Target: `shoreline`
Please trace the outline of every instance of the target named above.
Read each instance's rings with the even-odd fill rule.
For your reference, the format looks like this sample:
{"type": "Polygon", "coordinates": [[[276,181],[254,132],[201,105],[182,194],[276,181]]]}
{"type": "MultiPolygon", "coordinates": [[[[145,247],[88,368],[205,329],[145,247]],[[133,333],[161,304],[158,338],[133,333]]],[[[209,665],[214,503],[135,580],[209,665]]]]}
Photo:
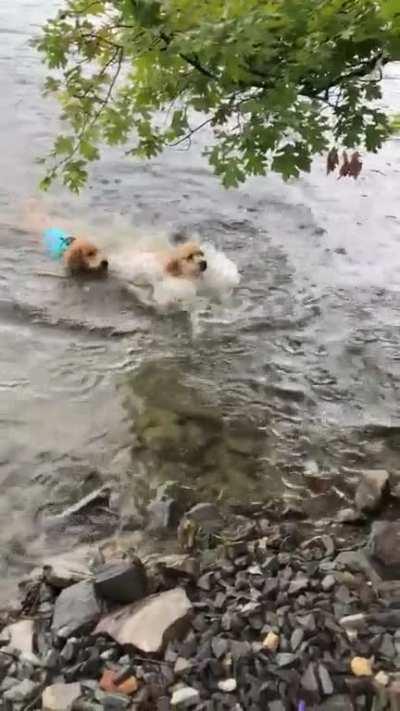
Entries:
{"type": "Polygon", "coordinates": [[[293,512],[253,505],[247,512],[224,511],[212,502],[192,505],[180,519],[176,535],[180,553],[140,556],[133,549],[94,548],[90,565],[61,555],[19,583],[21,602],[0,617],[0,686],[3,708],[7,711],[46,709],[50,711],[85,711],[131,709],[138,711],[166,711],[170,709],[300,711],[397,710],[400,706],[400,551],[400,524],[396,521],[374,521],[366,511],[380,506],[388,483],[382,472],[366,472],[354,496],[361,525],[353,523],[348,513],[324,531],[315,523],[297,518],[293,512]],[[376,495],[372,506],[371,486],[376,495]]]}

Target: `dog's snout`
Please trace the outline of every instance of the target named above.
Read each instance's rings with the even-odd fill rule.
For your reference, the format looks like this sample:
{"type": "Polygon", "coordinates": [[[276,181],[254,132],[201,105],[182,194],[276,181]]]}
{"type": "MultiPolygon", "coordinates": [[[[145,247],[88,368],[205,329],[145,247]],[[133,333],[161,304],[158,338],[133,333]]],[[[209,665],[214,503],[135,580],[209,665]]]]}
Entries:
{"type": "Polygon", "coordinates": [[[203,260],[201,261],[200,262],[200,269],[203,273],[207,268],[207,261],[203,260]]]}
{"type": "Polygon", "coordinates": [[[106,270],[108,269],[109,264],[107,259],[103,259],[100,264],[101,269],[106,270]]]}

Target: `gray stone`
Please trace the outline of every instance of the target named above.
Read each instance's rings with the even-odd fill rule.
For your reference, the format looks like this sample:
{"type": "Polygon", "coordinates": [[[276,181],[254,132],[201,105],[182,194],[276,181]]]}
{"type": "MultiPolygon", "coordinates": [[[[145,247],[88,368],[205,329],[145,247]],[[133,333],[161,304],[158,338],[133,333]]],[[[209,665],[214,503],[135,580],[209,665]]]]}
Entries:
{"type": "Polygon", "coordinates": [[[303,641],[304,637],[304,630],[301,628],[295,628],[292,633],[290,640],[290,644],[291,648],[294,652],[298,649],[303,641]]]}
{"type": "Polygon", "coordinates": [[[295,594],[296,594],[305,590],[308,588],[309,582],[308,578],[307,578],[303,576],[299,576],[299,577],[293,580],[292,581],[289,586],[288,592],[290,595],[295,594]]]}
{"type": "Polygon", "coordinates": [[[385,470],[367,470],[362,473],[360,481],[355,494],[355,502],[357,509],[363,512],[373,512],[381,505],[382,497],[388,484],[389,476],[385,470]]]}
{"type": "Polygon", "coordinates": [[[298,616],[297,619],[298,624],[305,630],[309,632],[311,632],[315,631],[316,627],[315,618],[313,614],[309,612],[309,614],[302,616],[298,616]]]}
{"type": "Polygon", "coordinates": [[[11,688],[4,692],[3,697],[4,699],[13,703],[21,703],[29,701],[33,699],[39,688],[39,684],[32,681],[28,679],[24,679],[24,680],[16,685],[12,686],[11,688]]]}
{"type": "Polygon", "coordinates": [[[61,591],[56,601],[52,625],[52,631],[66,637],[90,628],[95,625],[99,618],[101,613],[101,608],[92,583],[84,581],[73,585],[61,591]]]}
{"type": "Polygon", "coordinates": [[[361,522],[364,518],[362,513],[352,508],[344,508],[339,511],[337,515],[337,521],[344,524],[349,523],[349,524],[361,522]]]}
{"type": "Polygon", "coordinates": [[[330,591],[335,585],[336,584],[336,580],[334,576],[332,575],[328,575],[323,578],[321,585],[322,589],[326,592],[330,591]]]}
{"type": "Polygon", "coordinates": [[[290,666],[295,663],[297,657],[295,654],[282,652],[277,654],[276,653],[275,660],[278,666],[282,668],[290,666]]]}
{"type": "Polygon", "coordinates": [[[396,652],[395,647],[392,636],[386,632],[383,636],[379,650],[379,654],[384,657],[391,659],[396,656],[396,652]]]}
{"type": "Polygon", "coordinates": [[[191,661],[182,657],[178,657],[175,662],[174,669],[175,674],[179,675],[185,672],[190,669],[191,669],[192,665],[191,661]]]}
{"type": "Polygon", "coordinates": [[[34,621],[31,619],[24,619],[7,626],[4,631],[9,637],[9,646],[20,652],[24,652],[33,653],[34,621]]]}
{"type": "Polygon", "coordinates": [[[349,696],[340,694],[332,696],[324,701],[319,707],[319,711],[353,711],[354,707],[349,696]]]}
{"type": "Polygon", "coordinates": [[[365,626],[366,622],[366,618],[365,614],[361,613],[356,613],[356,614],[344,616],[339,621],[342,626],[348,629],[360,629],[365,626]]]}
{"type": "Polygon", "coordinates": [[[228,641],[225,639],[216,637],[211,640],[211,645],[214,656],[218,659],[223,656],[227,652],[228,648],[228,641]]]}
{"type": "Polygon", "coordinates": [[[278,700],[274,700],[268,704],[268,711],[286,711],[286,708],[282,701],[278,700]]]}
{"type": "Polygon", "coordinates": [[[370,538],[368,546],[368,550],[373,562],[377,568],[379,573],[384,577],[392,579],[400,577],[400,521],[378,521],[373,524],[370,538]]]}
{"type": "Polygon", "coordinates": [[[6,676],[3,680],[0,686],[0,691],[4,692],[10,689],[14,686],[18,684],[19,684],[19,679],[10,676],[6,676]]]}
{"type": "Polygon", "coordinates": [[[334,689],[332,681],[329,672],[325,666],[319,663],[318,668],[318,674],[322,690],[324,695],[328,696],[333,694],[334,689]]]}
{"type": "Polygon", "coordinates": [[[10,631],[6,628],[4,628],[0,633],[0,647],[7,645],[9,645],[11,640],[11,636],[10,631]]]}
{"type": "Polygon", "coordinates": [[[142,564],[122,561],[111,561],[98,570],[97,569],[94,583],[95,591],[102,597],[113,602],[124,604],[131,603],[143,598],[147,592],[147,581],[146,570],[142,564]]]}
{"type": "Polygon", "coordinates": [[[182,688],[175,689],[172,695],[171,702],[172,707],[182,707],[184,708],[195,704],[199,701],[200,697],[198,690],[191,687],[180,687],[182,688]]]}
{"type": "Polygon", "coordinates": [[[69,711],[72,709],[74,702],[82,695],[81,683],[75,683],[65,684],[63,683],[57,683],[45,688],[42,695],[42,707],[43,711],[69,711]]]}
{"type": "Polygon", "coordinates": [[[319,687],[317,677],[315,671],[315,666],[312,662],[307,667],[301,678],[301,685],[303,689],[309,692],[318,692],[319,687]]]}
{"type": "Polygon", "coordinates": [[[192,610],[191,602],[182,588],[176,588],[162,593],[150,596],[141,601],[125,607],[104,617],[98,624],[95,630],[95,634],[108,634],[117,642],[122,645],[131,645],[145,653],[158,653],[173,639],[181,636],[187,631],[192,610]]]}

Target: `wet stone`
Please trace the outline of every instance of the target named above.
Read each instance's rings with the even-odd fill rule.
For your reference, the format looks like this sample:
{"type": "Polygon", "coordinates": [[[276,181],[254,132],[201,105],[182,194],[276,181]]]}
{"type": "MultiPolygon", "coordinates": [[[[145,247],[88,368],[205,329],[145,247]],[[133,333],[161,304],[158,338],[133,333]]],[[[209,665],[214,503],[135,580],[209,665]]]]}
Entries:
{"type": "Polygon", "coordinates": [[[363,512],[374,512],[381,504],[383,495],[387,486],[389,478],[388,472],[384,470],[369,470],[362,473],[360,482],[355,493],[355,502],[357,509],[363,512]]]}

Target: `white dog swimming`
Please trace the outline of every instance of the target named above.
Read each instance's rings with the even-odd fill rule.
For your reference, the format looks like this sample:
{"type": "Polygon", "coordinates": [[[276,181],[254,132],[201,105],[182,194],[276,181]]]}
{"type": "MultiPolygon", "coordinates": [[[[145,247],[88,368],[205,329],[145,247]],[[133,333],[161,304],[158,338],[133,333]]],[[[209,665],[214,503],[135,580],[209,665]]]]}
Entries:
{"type": "Polygon", "coordinates": [[[151,300],[155,306],[166,307],[178,306],[191,308],[198,298],[221,302],[225,300],[239,284],[240,278],[237,266],[225,255],[210,244],[202,244],[192,240],[175,246],[170,245],[161,250],[157,249],[152,250],[143,245],[143,249],[127,250],[110,256],[110,272],[126,283],[127,288],[141,300],[149,304],[149,287],[151,300]]]}

